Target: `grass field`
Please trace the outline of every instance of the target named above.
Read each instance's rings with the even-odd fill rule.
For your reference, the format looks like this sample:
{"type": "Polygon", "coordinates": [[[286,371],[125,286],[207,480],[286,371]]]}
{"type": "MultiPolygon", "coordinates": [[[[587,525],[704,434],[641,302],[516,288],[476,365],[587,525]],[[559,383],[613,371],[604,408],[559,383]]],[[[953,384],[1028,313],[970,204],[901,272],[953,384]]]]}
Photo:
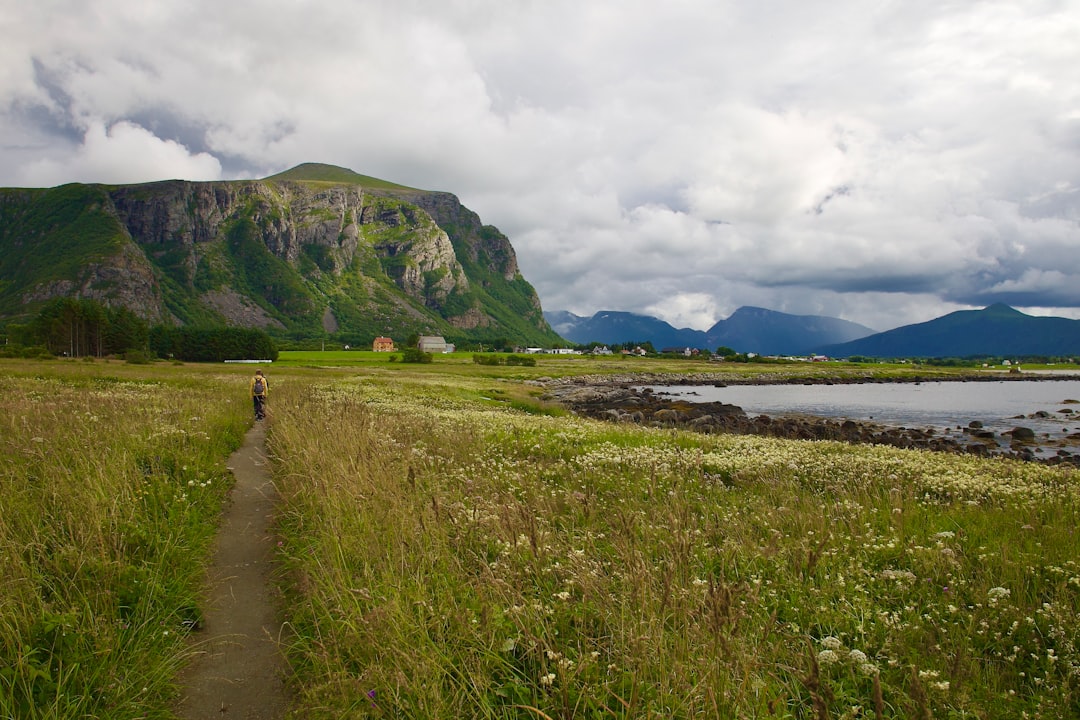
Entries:
{"type": "Polygon", "coordinates": [[[225,376],[173,367],[137,368],[118,363],[0,361],[0,540],[0,718],[164,717],[175,671],[183,661],[187,629],[197,621],[204,557],[231,480],[222,460],[240,443],[250,413],[225,376]]]}
{"type": "MultiPolygon", "coordinates": [[[[468,357],[441,356],[430,366],[405,365],[350,351],[344,358],[287,353],[268,370],[272,387],[268,442],[280,491],[280,561],[297,718],[660,718],[1055,718],[1080,716],[1080,476],[1036,465],[864,446],[705,435],[584,421],[545,405],[532,378],[613,372],[687,371],[690,363],[544,358],[533,368],[479,366],[468,357]]],[[[172,679],[186,652],[187,623],[198,617],[198,576],[229,477],[222,464],[248,424],[247,367],[0,361],[0,402],[10,409],[0,427],[0,539],[5,583],[0,593],[0,717],[166,717],[172,679]]],[[[770,372],[825,372],[818,365],[752,367],[770,372]]]]}

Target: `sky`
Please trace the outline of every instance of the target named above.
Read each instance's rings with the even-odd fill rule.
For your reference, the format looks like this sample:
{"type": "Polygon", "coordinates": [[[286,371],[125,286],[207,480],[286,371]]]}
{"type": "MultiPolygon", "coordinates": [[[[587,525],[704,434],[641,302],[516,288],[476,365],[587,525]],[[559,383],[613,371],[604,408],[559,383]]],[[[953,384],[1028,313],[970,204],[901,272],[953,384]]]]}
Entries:
{"type": "Polygon", "coordinates": [[[746,304],[801,315],[829,315],[883,330],[1001,301],[1030,314],[1080,318],[1080,0],[664,0],[227,0],[0,0],[0,186],[48,187],[69,182],[132,183],[174,178],[196,181],[264,177],[304,162],[324,162],[410,186],[448,191],[511,238],[524,277],[536,288],[544,308],[587,316],[604,309],[655,315],[678,327],[705,329],[746,304]]]}

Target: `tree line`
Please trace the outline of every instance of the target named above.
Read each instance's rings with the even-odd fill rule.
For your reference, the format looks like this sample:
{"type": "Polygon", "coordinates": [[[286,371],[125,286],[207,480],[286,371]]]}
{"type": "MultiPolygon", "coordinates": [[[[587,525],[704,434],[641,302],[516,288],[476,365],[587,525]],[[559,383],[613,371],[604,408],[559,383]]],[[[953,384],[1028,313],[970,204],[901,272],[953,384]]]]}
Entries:
{"type": "Polygon", "coordinates": [[[111,307],[90,299],[63,297],[48,302],[33,319],[23,324],[10,323],[7,327],[7,354],[23,354],[30,349],[61,357],[153,356],[194,362],[248,359],[277,359],[278,351],[272,338],[264,331],[246,328],[216,327],[203,328],[152,326],[126,307],[111,307]]]}

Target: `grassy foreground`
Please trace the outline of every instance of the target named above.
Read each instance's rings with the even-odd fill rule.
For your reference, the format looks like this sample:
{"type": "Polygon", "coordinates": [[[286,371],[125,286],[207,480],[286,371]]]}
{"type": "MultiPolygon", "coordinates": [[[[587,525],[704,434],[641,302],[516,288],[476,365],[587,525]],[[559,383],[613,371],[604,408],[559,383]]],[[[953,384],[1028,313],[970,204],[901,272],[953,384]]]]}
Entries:
{"type": "Polygon", "coordinates": [[[368,374],[313,390],[296,386],[277,394],[269,437],[283,499],[281,556],[294,639],[290,652],[297,674],[297,717],[508,718],[786,717],[791,718],[1055,718],[1080,716],[1080,511],[1077,473],[1031,465],[871,447],[682,433],[594,423],[515,410],[496,381],[435,375],[430,372],[386,378],[368,374]]]}
{"type": "Polygon", "coordinates": [[[0,608],[0,718],[167,718],[175,674],[187,651],[185,636],[199,617],[198,601],[206,552],[232,478],[222,461],[240,442],[251,412],[244,400],[247,384],[236,388],[237,379],[173,368],[137,368],[118,363],[0,361],[0,608]]]}
{"type": "MultiPolygon", "coordinates": [[[[268,434],[276,481],[282,492],[280,561],[297,718],[692,718],[1056,718],[1080,716],[1080,476],[1064,469],[890,449],[686,433],[588,422],[540,406],[529,376],[573,374],[547,358],[537,367],[492,370],[469,362],[312,369],[307,358],[291,368],[274,365],[268,434]]],[[[199,618],[199,589],[207,549],[231,478],[224,461],[250,422],[245,367],[0,362],[0,718],[167,718],[176,673],[191,649],[188,627],[199,618]]]]}

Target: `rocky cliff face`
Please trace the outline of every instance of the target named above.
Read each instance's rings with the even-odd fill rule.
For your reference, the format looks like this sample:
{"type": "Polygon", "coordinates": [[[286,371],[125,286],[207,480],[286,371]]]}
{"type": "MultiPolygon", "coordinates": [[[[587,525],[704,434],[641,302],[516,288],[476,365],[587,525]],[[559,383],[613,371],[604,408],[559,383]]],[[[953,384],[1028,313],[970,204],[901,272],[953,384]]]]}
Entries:
{"type": "Polygon", "coordinates": [[[416,204],[424,210],[442,227],[454,230],[460,239],[460,243],[469,261],[473,263],[482,263],[501,275],[507,281],[513,281],[519,273],[516,255],[508,239],[494,227],[483,225],[478,215],[461,204],[457,197],[449,193],[434,192],[420,195],[415,200],[416,204]]]}
{"type": "MultiPolygon", "coordinates": [[[[535,292],[521,277],[510,241],[448,193],[273,178],[269,180],[201,183],[176,181],[116,187],[86,186],[103,233],[111,237],[92,261],[83,263],[77,275],[41,272],[22,292],[23,305],[61,295],[75,295],[125,305],[150,321],[183,323],[217,317],[231,324],[284,329],[348,330],[359,325],[377,332],[391,332],[408,323],[435,333],[447,328],[497,330],[522,312],[497,306],[492,293],[474,292],[502,282],[521,296],[519,306],[537,309],[526,331],[555,337],[540,314],[535,292]]],[[[19,203],[30,202],[11,192],[0,205],[0,223],[10,214],[34,215],[19,203]]],[[[19,229],[0,241],[27,244],[34,231],[19,229]]],[[[36,191],[32,202],[47,205],[54,191],[36,191]]],[[[66,229],[41,231],[43,243],[66,229]]]]}
{"type": "Polygon", "coordinates": [[[465,292],[468,288],[468,279],[454,252],[454,248],[446,232],[441,229],[429,215],[416,207],[391,200],[376,200],[362,219],[361,231],[373,241],[373,246],[381,260],[398,259],[403,261],[385,264],[395,269],[387,271],[406,293],[433,306],[439,307],[454,290],[465,292]]]}
{"type": "MultiPolygon", "coordinates": [[[[198,267],[209,246],[223,236],[226,224],[244,216],[257,225],[267,250],[290,266],[299,267],[306,248],[319,260],[315,274],[328,273],[339,276],[352,265],[362,247],[372,249],[387,273],[404,293],[427,306],[437,308],[454,292],[464,293],[469,283],[448,236],[426,212],[415,206],[397,199],[367,195],[361,186],[322,187],[292,182],[195,183],[174,181],[164,183],[120,188],[110,193],[116,214],[132,239],[152,257],[179,256],[171,263],[191,280],[197,276],[198,267]]],[[[251,324],[250,307],[239,316],[229,318],[244,324],[251,324]]],[[[221,312],[230,306],[217,292],[215,306],[221,312]]]]}

